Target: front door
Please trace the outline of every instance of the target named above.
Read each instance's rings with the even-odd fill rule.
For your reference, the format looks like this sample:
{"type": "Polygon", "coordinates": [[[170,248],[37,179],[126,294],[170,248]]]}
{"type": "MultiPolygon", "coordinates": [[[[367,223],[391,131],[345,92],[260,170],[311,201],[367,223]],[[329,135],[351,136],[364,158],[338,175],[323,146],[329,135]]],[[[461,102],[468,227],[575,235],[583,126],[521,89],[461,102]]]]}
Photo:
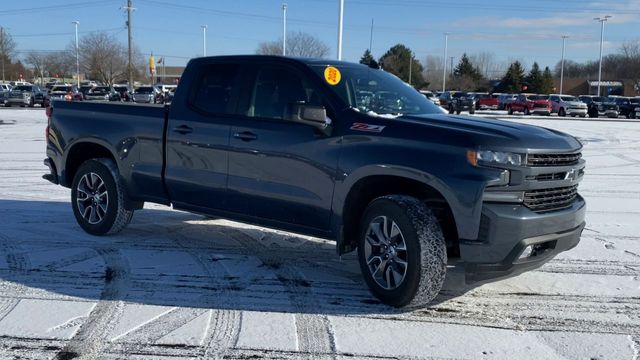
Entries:
{"type": "Polygon", "coordinates": [[[329,228],[333,192],[340,144],[337,138],[324,134],[313,126],[296,123],[288,120],[288,110],[291,103],[328,106],[308,79],[297,70],[286,66],[264,65],[258,69],[248,105],[242,110],[246,115],[231,126],[229,160],[229,195],[234,211],[274,221],[325,230],[329,228]]]}

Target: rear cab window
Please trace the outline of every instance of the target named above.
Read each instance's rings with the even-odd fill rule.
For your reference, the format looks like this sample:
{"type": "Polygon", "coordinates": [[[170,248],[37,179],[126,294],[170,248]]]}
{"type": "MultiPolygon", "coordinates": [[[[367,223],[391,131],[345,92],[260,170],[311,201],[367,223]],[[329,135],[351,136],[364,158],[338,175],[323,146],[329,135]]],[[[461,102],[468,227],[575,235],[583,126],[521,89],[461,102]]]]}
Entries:
{"type": "Polygon", "coordinates": [[[230,115],[237,114],[237,100],[241,84],[240,79],[242,65],[236,64],[226,64],[213,64],[205,65],[195,80],[195,84],[188,100],[189,105],[194,109],[205,114],[220,115],[228,114],[230,115]]]}

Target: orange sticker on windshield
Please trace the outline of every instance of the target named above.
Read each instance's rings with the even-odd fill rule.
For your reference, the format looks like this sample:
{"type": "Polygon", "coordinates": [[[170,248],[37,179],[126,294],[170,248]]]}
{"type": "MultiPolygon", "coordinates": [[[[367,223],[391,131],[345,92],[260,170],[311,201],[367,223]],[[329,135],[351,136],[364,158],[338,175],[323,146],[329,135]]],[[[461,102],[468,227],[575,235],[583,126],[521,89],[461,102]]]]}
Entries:
{"type": "Polygon", "coordinates": [[[341,75],[340,71],[336,68],[332,66],[330,66],[325,69],[324,74],[326,82],[330,84],[331,85],[337,85],[341,80],[341,75]]]}

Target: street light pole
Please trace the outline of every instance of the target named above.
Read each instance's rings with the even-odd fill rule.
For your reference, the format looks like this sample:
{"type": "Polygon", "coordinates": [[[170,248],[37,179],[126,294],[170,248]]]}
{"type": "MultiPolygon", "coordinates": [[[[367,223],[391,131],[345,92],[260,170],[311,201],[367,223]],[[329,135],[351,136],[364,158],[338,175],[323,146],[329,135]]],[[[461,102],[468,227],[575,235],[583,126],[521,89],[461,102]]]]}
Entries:
{"type": "Polygon", "coordinates": [[[282,56],[286,56],[286,23],[287,7],[287,3],[283,3],[282,5],[283,15],[283,35],[282,52],[282,56]]]}
{"type": "Polygon", "coordinates": [[[600,96],[601,92],[601,87],[602,65],[603,52],[604,34],[604,25],[607,20],[613,16],[607,15],[602,18],[594,18],[594,20],[599,21],[601,24],[601,34],[600,51],[599,70],[598,75],[598,79],[597,96],[600,96]]]}
{"type": "Polygon", "coordinates": [[[338,45],[337,54],[338,60],[342,60],[342,53],[343,31],[343,26],[344,4],[344,0],[339,0],[339,13],[338,34],[338,45]]]}
{"type": "Polygon", "coordinates": [[[203,30],[203,56],[205,57],[207,56],[206,47],[206,39],[207,25],[201,25],[201,26],[203,30]]]}
{"type": "Polygon", "coordinates": [[[76,60],[76,65],[77,83],[78,88],[80,85],[80,77],[79,56],[79,52],[78,33],[78,29],[79,21],[74,21],[72,22],[75,26],[75,40],[76,60]]]}
{"type": "Polygon", "coordinates": [[[563,94],[563,80],[564,73],[565,53],[565,43],[566,39],[570,36],[564,35],[562,37],[562,51],[561,70],[560,89],[560,94],[563,94]]]}
{"type": "Polygon", "coordinates": [[[445,39],[444,53],[443,62],[443,75],[442,92],[444,93],[446,90],[446,82],[447,62],[448,41],[448,39],[449,33],[444,33],[445,39]]]}

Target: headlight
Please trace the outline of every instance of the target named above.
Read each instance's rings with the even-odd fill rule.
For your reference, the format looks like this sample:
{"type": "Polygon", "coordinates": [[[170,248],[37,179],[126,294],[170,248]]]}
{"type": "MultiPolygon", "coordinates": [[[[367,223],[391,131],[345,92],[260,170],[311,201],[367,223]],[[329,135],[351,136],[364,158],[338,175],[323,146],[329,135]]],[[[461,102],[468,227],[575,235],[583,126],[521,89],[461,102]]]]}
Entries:
{"type": "Polygon", "coordinates": [[[496,165],[502,165],[521,166],[523,157],[522,155],[514,153],[485,150],[480,150],[476,151],[472,150],[467,150],[467,159],[470,164],[474,166],[478,166],[479,164],[496,165]]]}

